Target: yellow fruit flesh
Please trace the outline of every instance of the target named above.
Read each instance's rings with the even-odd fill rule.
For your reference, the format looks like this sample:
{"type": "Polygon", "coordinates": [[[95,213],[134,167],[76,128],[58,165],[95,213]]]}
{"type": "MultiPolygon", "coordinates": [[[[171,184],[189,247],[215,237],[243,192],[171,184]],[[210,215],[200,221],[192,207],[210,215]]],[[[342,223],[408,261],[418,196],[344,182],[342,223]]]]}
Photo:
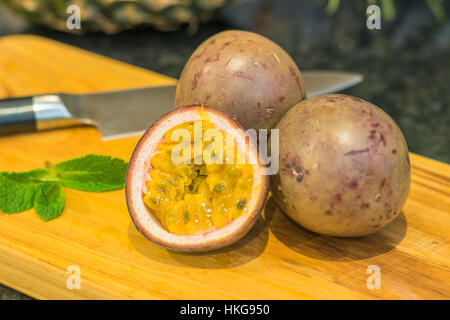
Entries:
{"type": "Polygon", "coordinates": [[[247,211],[247,205],[250,197],[253,184],[253,167],[247,163],[240,164],[237,160],[237,150],[235,145],[233,154],[234,158],[226,157],[227,139],[233,139],[220,130],[214,129],[223,137],[222,148],[218,147],[210,153],[213,157],[216,150],[223,150],[223,164],[211,163],[206,163],[202,156],[199,161],[197,151],[202,152],[213,145],[217,138],[204,136],[206,131],[215,127],[205,115],[202,121],[184,123],[173,128],[165,133],[163,142],[158,144],[158,152],[154,154],[150,160],[152,168],[149,173],[150,177],[147,183],[147,191],[144,197],[144,202],[151,210],[169,232],[179,235],[186,235],[201,234],[205,232],[223,227],[247,211]],[[172,150],[182,141],[173,139],[172,133],[177,129],[186,129],[192,138],[190,156],[183,157],[183,163],[175,164],[172,160],[172,150]],[[195,149],[194,144],[197,138],[202,138],[201,150],[195,149]],[[201,123],[201,130],[195,130],[198,135],[194,136],[194,127],[198,128],[199,122],[201,123]],[[194,162],[195,157],[198,163],[194,162]]]}

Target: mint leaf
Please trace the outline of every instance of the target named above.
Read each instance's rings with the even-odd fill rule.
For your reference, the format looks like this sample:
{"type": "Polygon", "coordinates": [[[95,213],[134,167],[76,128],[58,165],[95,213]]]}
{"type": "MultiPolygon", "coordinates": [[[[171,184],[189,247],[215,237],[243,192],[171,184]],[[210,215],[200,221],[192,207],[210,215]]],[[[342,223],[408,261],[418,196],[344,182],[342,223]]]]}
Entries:
{"type": "Polygon", "coordinates": [[[24,211],[34,207],[35,211],[43,220],[48,221],[60,215],[64,209],[65,205],[65,199],[63,185],[70,188],[86,191],[97,192],[113,190],[123,188],[127,167],[127,163],[121,159],[98,155],[91,154],[83,157],[59,163],[52,167],[48,162],[47,169],[38,169],[30,171],[18,173],[14,172],[0,172],[0,211],[7,213],[15,213],[24,211]]]}
{"type": "Polygon", "coordinates": [[[83,157],[59,163],[54,166],[53,169],[62,184],[67,187],[83,191],[98,192],[114,190],[123,188],[127,167],[127,163],[121,159],[108,156],[90,154],[83,157]]]}
{"type": "Polygon", "coordinates": [[[6,213],[15,213],[24,211],[30,209],[33,205],[35,195],[41,182],[39,179],[48,175],[48,170],[42,169],[37,169],[31,171],[19,173],[13,172],[12,173],[0,172],[0,210],[6,213]]]}
{"type": "Polygon", "coordinates": [[[40,185],[34,199],[34,208],[36,212],[43,220],[47,221],[55,218],[61,214],[64,209],[65,205],[65,200],[64,191],[60,183],[45,183],[40,185]]]}

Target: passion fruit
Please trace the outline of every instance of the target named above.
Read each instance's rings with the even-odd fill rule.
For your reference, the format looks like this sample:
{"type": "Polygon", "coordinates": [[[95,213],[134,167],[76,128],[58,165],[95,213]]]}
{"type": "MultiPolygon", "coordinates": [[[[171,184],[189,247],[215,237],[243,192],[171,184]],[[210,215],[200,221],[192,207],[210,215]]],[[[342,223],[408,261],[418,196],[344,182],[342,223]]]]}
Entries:
{"type": "Polygon", "coordinates": [[[375,232],[392,220],[399,214],[407,198],[410,186],[410,166],[408,148],[402,133],[394,121],[381,109],[367,101],[349,96],[335,94],[321,96],[303,101],[291,109],[278,124],[279,134],[280,166],[279,173],[272,177],[272,190],[276,200],[288,216],[303,227],[318,233],[335,236],[361,236],[375,232]]]}
{"type": "Polygon", "coordinates": [[[246,234],[256,221],[265,202],[269,185],[264,166],[260,163],[256,146],[237,122],[227,115],[217,110],[199,105],[193,105],[174,109],[155,122],[144,134],[138,143],[130,160],[125,183],[126,200],[130,215],[137,229],[146,237],[156,243],[170,249],[182,251],[202,251],[220,248],[236,241],[246,234]]]}
{"type": "Polygon", "coordinates": [[[247,129],[272,129],[285,113],[293,106],[306,97],[305,87],[301,73],[297,66],[288,53],[275,43],[260,35],[251,32],[231,30],[219,33],[209,38],[198,47],[188,61],[183,70],[177,85],[175,105],[180,106],[192,104],[204,104],[213,106],[236,119],[247,129]]]}

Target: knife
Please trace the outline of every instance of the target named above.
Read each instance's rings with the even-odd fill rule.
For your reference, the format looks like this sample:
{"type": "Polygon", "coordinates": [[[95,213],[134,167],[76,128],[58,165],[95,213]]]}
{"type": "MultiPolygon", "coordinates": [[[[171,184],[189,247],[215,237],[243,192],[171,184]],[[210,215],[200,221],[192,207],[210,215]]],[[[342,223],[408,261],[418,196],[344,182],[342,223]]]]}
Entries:
{"type": "MultiPolygon", "coordinates": [[[[176,85],[164,86],[79,95],[80,94],[51,94],[29,97],[0,100],[0,135],[37,131],[81,125],[95,125],[99,130],[103,140],[135,135],[139,135],[148,128],[150,124],[167,112],[174,108],[174,101],[176,85]]],[[[355,85],[363,80],[362,75],[355,73],[327,71],[306,71],[302,73],[305,83],[308,98],[315,96],[339,91],[355,85]]]]}

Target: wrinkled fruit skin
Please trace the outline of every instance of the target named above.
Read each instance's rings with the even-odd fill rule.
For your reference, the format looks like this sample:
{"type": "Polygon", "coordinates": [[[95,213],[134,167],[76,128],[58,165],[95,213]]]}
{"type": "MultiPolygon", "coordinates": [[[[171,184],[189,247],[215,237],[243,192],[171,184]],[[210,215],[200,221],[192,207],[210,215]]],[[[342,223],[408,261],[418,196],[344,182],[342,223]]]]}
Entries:
{"type": "Polygon", "coordinates": [[[285,113],[293,106],[305,98],[306,94],[302,76],[296,64],[286,52],[276,44],[270,40],[254,33],[242,31],[225,31],[210,38],[200,45],[192,55],[184,68],[177,86],[175,103],[176,107],[193,104],[203,104],[212,105],[239,121],[245,129],[273,128],[285,113]]]}
{"type": "Polygon", "coordinates": [[[304,227],[321,234],[337,236],[358,236],[370,234],[378,230],[396,217],[402,209],[408,195],[410,186],[410,163],[408,150],[404,137],[396,124],[384,111],[364,100],[344,95],[325,95],[303,101],[294,107],[285,115],[277,126],[279,133],[280,166],[278,175],[272,177],[272,190],[276,200],[289,217],[304,227]]]}

